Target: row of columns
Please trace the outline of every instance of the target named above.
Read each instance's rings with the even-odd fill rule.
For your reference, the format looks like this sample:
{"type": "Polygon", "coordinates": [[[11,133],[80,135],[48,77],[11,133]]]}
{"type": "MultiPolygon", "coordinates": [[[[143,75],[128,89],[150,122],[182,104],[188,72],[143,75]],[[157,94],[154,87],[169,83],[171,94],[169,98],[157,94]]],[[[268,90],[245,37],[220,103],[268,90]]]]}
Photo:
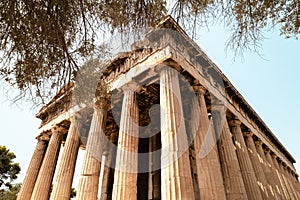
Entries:
{"type": "MultiPolygon", "coordinates": [[[[192,109],[191,129],[196,132],[194,140],[194,146],[196,154],[196,168],[201,199],[299,199],[299,183],[290,170],[284,166],[268,148],[263,146],[261,141],[254,140],[251,132],[242,132],[240,121],[235,118],[227,122],[227,118],[223,119],[224,107],[216,105],[213,111],[213,121],[209,120],[205,99],[205,88],[201,86],[195,86],[196,97],[193,101],[192,109]],[[212,142],[218,142],[212,148],[203,142],[205,135],[210,132],[212,142]],[[199,156],[204,147],[209,153],[203,157],[199,156]],[[221,130],[219,141],[217,133],[221,130]],[[199,109],[194,108],[199,105],[199,109]]],[[[185,147],[187,146],[187,135],[183,116],[183,112],[178,75],[170,67],[160,69],[161,140],[161,158],[161,199],[195,199],[192,176],[188,152],[185,147]]],[[[139,121],[136,94],[136,85],[131,84],[123,88],[124,93],[119,132],[117,153],[112,195],[112,199],[137,199],[138,141],[139,131],[138,127],[139,121]]],[[[88,199],[107,198],[107,177],[105,177],[109,172],[109,168],[101,163],[105,158],[105,147],[103,147],[103,137],[105,130],[107,107],[106,103],[102,101],[95,102],[94,112],[90,128],[78,190],[77,199],[88,199]],[[104,176],[99,180],[101,166],[104,170],[104,176]],[[101,194],[98,195],[99,181],[102,185],[101,194]]],[[[57,160],[63,136],[66,132],[64,128],[56,127],[51,130],[51,137],[43,136],[38,138],[38,142],[20,192],[17,198],[22,200],[31,199],[49,199],[49,194],[57,160]]],[[[62,157],[57,173],[50,199],[69,199],[76,160],[80,143],[79,132],[81,126],[74,116],[71,122],[62,157]]]]}

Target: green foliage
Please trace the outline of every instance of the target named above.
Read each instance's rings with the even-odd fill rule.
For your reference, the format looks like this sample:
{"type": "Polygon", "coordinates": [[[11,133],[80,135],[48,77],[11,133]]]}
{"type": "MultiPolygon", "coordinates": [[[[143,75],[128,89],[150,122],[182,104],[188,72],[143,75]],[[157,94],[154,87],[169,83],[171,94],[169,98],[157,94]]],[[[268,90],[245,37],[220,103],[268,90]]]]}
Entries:
{"type": "MultiPolygon", "coordinates": [[[[0,192],[0,200],[15,200],[17,199],[17,195],[21,188],[21,184],[15,184],[9,189],[1,189],[0,192]]],[[[71,191],[70,198],[75,198],[76,196],[76,191],[72,186],[71,191]]],[[[53,186],[52,184],[51,191],[53,186]]],[[[50,194],[49,197],[50,199],[50,194]]]]}
{"type": "Polygon", "coordinates": [[[14,163],[14,161],[13,161],[16,157],[14,153],[9,151],[5,146],[0,146],[0,188],[3,186],[10,188],[12,187],[11,182],[16,179],[17,179],[17,175],[18,175],[21,169],[19,165],[19,163],[14,163]]]}
{"type": "Polygon", "coordinates": [[[104,81],[100,80],[103,71],[105,70],[106,66],[97,59],[93,59],[86,62],[78,73],[76,73],[76,80],[75,78],[76,83],[73,94],[73,100],[76,105],[79,105],[84,104],[89,107],[92,107],[94,104],[95,97],[104,98],[106,98],[108,89],[108,86],[104,81]]]}
{"type": "Polygon", "coordinates": [[[72,74],[80,69],[81,64],[85,61],[103,55],[103,48],[96,42],[102,39],[110,32],[124,32],[153,26],[164,16],[169,12],[182,25],[192,33],[196,33],[196,25],[201,26],[216,22],[223,23],[226,28],[232,32],[227,45],[237,53],[241,53],[246,49],[256,49],[263,37],[263,32],[267,29],[275,27],[280,29],[282,35],[287,38],[295,38],[299,35],[300,17],[300,0],[234,0],[230,1],[214,0],[173,0],[169,1],[161,0],[104,0],[47,0],[43,1],[29,0],[0,0],[0,77],[11,85],[20,89],[23,95],[28,94],[33,97],[38,96],[42,99],[46,98],[71,79],[72,74]]]}
{"type": "Polygon", "coordinates": [[[13,185],[10,189],[1,189],[0,192],[0,200],[15,200],[17,199],[17,195],[20,190],[21,186],[21,184],[17,184],[13,185]]]}

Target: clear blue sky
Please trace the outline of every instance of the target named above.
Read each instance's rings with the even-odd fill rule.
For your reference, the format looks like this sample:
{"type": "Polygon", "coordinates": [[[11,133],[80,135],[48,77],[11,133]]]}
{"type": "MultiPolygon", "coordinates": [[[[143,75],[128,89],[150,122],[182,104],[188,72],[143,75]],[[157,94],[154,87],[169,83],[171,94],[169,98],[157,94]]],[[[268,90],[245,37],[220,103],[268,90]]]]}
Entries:
{"type": "MultiPolygon", "coordinates": [[[[294,157],[300,163],[300,155],[299,146],[300,137],[299,130],[300,118],[298,115],[300,112],[300,77],[299,79],[300,67],[299,61],[300,55],[300,41],[291,39],[287,40],[279,36],[278,32],[270,32],[266,35],[267,39],[262,43],[262,52],[264,59],[253,53],[245,53],[243,63],[239,60],[232,62],[232,54],[225,55],[225,45],[228,35],[224,30],[218,27],[213,27],[208,33],[205,29],[199,32],[197,43],[217,65],[265,122],[281,142],[294,157]]],[[[40,121],[35,118],[35,112],[30,110],[30,106],[23,104],[22,109],[15,106],[10,106],[10,102],[5,101],[5,90],[0,91],[0,112],[1,134],[0,145],[5,145],[17,155],[16,162],[20,163],[22,169],[20,177],[17,182],[22,182],[36,144],[35,138],[40,121]]],[[[297,162],[296,167],[299,174],[300,172],[300,164],[297,162]]],[[[80,166],[75,175],[77,177],[81,167],[80,166]]]]}

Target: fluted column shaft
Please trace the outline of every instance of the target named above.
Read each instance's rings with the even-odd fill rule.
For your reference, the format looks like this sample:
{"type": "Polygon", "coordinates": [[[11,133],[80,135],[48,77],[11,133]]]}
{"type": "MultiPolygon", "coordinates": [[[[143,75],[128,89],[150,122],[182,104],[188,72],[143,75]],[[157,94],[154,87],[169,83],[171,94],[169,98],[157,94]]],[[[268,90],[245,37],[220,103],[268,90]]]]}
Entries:
{"type": "Polygon", "coordinates": [[[278,178],[281,186],[283,195],[285,198],[286,199],[290,199],[289,193],[285,183],[280,172],[279,166],[277,161],[276,158],[277,157],[274,153],[272,156],[272,161],[274,162],[272,162],[278,178]]]}
{"type": "Polygon", "coordinates": [[[271,174],[273,177],[273,182],[276,190],[278,194],[279,198],[283,198],[282,189],[280,184],[280,180],[279,180],[275,170],[270,151],[271,150],[267,149],[265,151],[266,159],[268,163],[270,168],[271,174]]]}
{"type": "Polygon", "coordinates": [[[214,108],[212,116],[214,121],[213,120],[216,134],[220,131],[222,132],[218,141],[218,147],[221,165],[222,172],[224,181],[226,195],[228,200],[244,199],[248,199],[247,196],[239,164],[236,153],[235,147],[232,140],[232,136],[226,119],[225,113],[225,109],[223,105],[214,105],[214,108]]]}
{"type": "Polygon", "coordinates": [[[230,121],[230,124],[232,129],[232,133],[235,140],[236,151],[241,170],[241,172],[246,190],[249,199],[254,199],[259,200],[257,199],[262,199],[262,196],[258,187],[255,174],[247,149],[244,139],[243,134],[240,127],[241,123],[239,120],[235,119],[230,121]]]}
{"type": "Polygon", "coordinates": [[[105,160],[106,164],[103,164],[102,162],[101,169],[102,167],[104,171],[103,172],[103,178],[99,180],[103,182],[99,182],[101,183],[101,193],[99,194],[100,196],[100,200],[106,200],[108,199],[108,195],[109,179],[111,172],[111,170],[109,166],[110,164],[110,160],[109,162],[106,156],[105,156],[103,160],[105,160]]]}
{"type": "Polygon", "coordinates": [[[292,185],[293,183],[294,189],[296,193],[297,198],[299,198],[300,200],[300,186],[298,181],[296,177],[294,172],[291,172],[290,174],[292,185]]]}
{"type": "Polygon", "coordinates": [[[34,200],[48,200],[49,198],[49,194],[56,165],[62,140],[63,135],[66,131],[62,128],[56,127],[52,129],[51,128],[52,135],[51,135],[47,150],[37,179],[32,195],[31,199],[34,200]]]}
{"type": "Polygon", "coordinates": [[[299,183],[296,178],[293,172],[291,170],[290,172],[290,176],[291,182],[294,187],[295,192],[298,199],[300,199],[300,192],[299,183]]]}
{"type": "Polygon", "coordinates": [[[42,135],[42,136],[38,138],[38,141],[34,152],[27,171],[23,182],[19,193],[18,194],[17,199],[20,200],[30,200],[35,184],[37,178],[40,170],[47,147],[48,139],[49,141],[49,136],[47,135],[42,135]]]}
{"type": "Polygon", "coordinates": [[[161,200],[194,199],[194,193],[191,172],[186,132],[182,107],[182,103],[179,82],[177,71],[169,67],[160,68],[160,95],[161,117],[161,142],[162,146],[161,165],[162,165],[161,172],[161,200]]]}
{"type": "Polygon", "coordinates": [[[266,180],[266,177],[264,173],[263,167],[260,160],[259,156],[255,147],[255,145],[254,141],[252,137],[252,133],[251,132],[247,132],[246,134],[245,132],[245,142],[248,149],[248,154],[251,160],[253,165],[252,165],[256,175],[257,181],[257,183],[259,186],[263,199],[269,199],[268,188],[267,186],[268,184],[266,180]]]}
{"type": "Polygon", "coordinates": [[[261,140],[259,140],[255,142],[257,151],[259,155],[262,162],[261,162],[263,167],[264,173],[266,177],[266,179],[268,183],[268,187],[270,192],[269,195],[271,199],[278,198],[277,196],[276,187],[274,181],[273,175],[270,168],[267,163],[266,158],[264,151],[262,147],[262,143],[261,140]]]}
{"type": "Polygon", "coordinates": [[[66,141],[61,159],[58,170],[56,175],[56,179],[53,185],[53,190],[51,194],[51,200],[69,200],[70,198],[71,190],[73,179],[75,168],[77,158],[80,142],[80,135],[79,131],[81,127],[80,123],[78,121],[74,116],[71,120],[71,124],[68,133],[66,141]]]}
{"type": "Polygon", "coordinates": [[[200,193],[200,199],[214,199],[219,200],[226,199],[226,197],[220,163],[218,155],[218,149],[216,143],[216,139],[214,136],[214,128],[210,126],[213,125],[208,118],[208,114],[204,96],[205,92],[205,88],[201,86],[194,86],[196,94],[196,98],[192,105],[192,118],[191,122],[192,132],[195,133],[194,141],[195,155],[197,170],[197,176],[199,185],[200,193]],[[214,145],[213,147],[210,145],[214,145]]]}
{"type": "Polygon", "coordinates": [[[288,183],[290,188],[290,192],[291,192],[294,198],[294,199],[298,199],[296,191],[291,181],[290,173],[289,170],[291,170],[287,167],[285,167],[285,171],[284,169],[286,176],[287,180],[287,184],[288,183]]]}
{"type": "Polygon", "coordinates": [[[102,157],[101,158],[104,148],[104,142],[102,138],[105,137],[105,132],[107,109],[106,100],[102,99],[99,101],[95,102],[93,115],[90,127],[83,163],[79,182],[77,196],[76,194],[78,200],[85,199],[96,200],[98,197],[98,191],[100,171],[100,164],[102,157]]]}
{"type": "MultiPolygon", "coordinates": [[[[159,164],[160,167],[160,157],[153,153],[149,156],[150,165],[149,174],[149,186],[148,199],[151,200],[158,200],[161,198],[160,181],[160,171],[153,166],[157,166],[159,164]]],[[[149,147],[149,152],[154,152],[160,149],[158,143],[160,138],[159,138],[157,134],[155,135],[154,135],[150,138],[149,147]]]]}
{"type": "Polygon", "coordinates": [[[293,194],[291,187],[290,189],[290,184],[288,183],[288,179],[287,179],[285,171],[285,166],[284,168],[282,161],[279,165],[279,170],[281,174],[282,179],[285,185],[289,198],[290,199],[294,200],[295,198],[293,194]]]}
{"type": "Polygon", "coordinates": [[[137,187],[138,153],[138,141],[139,129],[138,125],[139,121],[138,116],[138,106],[135,92],[136,86],[132,85],[129,85],[123,88],[124,93],[121,116],[119,133],[118,140],[118,146],[116,162],[116,167],[114,176],[114,180],[112,198],[114,200],[126,200],[130,199],[133,200],[137,199],[137,187]]]}

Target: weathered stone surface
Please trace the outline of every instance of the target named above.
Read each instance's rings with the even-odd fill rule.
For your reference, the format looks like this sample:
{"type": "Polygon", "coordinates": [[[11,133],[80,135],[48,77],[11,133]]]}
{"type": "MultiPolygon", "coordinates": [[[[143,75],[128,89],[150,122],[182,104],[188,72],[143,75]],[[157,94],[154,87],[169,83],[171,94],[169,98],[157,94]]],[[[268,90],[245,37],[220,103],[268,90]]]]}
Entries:
{"type": "Polygon", "coordinates": [[[212,124],[208,118],[208,114],[207,110],[204,96],[205,92],[205,88],[201,86],[194,86],[195,91],[197,96],[194,100],[192,107],[192,116],[191,123],[192,131],[196,134],[194,139],[195,157],[196,161],[198,182],[200,191],[200,199],[214,199],[219,200],[226,199],[226,197],[220,163],[218,156],[218,151],[216,143],[216,139],[214,136],[214,130],[212,124]],[[211,150],[211,144],[214,145],[211,150]],[[211,138],[205,141],[209,137],[211,138]],[[198,106],[199,108],[195,107],[198,106]]]}
{"type": "Polygon", "coordinates": [[[80,132],[81,125],[75,117],[74,117],[72,118],[71,119],[71,124],[68,133],[62,156],[61,158],[59,167],[56,175],[56,179],[54,183],[53,184],[53,188],[50,199],[53,200],[68,200],[70,199],[71,189],[76,163],[78,153],[80,142],[80,135],[79,130],[80,132]]]}
{"type": "Polygon", "coordinates": [[[49,140],[49,136],[45,134],[38,138],[38,141],[34,152],[30,163],[25,177],[21,187],[21,189],[17,197],[18,200],[30,200],[35,184],[36,181],[42,164],[45,152],[46,152],[48,140],[49,140]]]}
{"type": "Polygon", "coordinates": [[[254,141],[252,137],[253,134],[250,132],[246,132],[244,133],[245,137],[245,141],[247,148],[249,157],[250,157],[252,164],[254,170],[256,175],[257,181],[257,185],[259,186],[263,199],[270,199],[268,188],[268,184],[264,172],[262,164],[263,162],[259,155],[258,154],[257,150],[256,150],[254,141]]]}
{"type": "Polygon", "coordinates": [[[291,181],[293,185],[296,192],[297,199],[298,197],[300,200],[300,185],[298,179],[296,177],[295,171],[294,171],[290,173],[291,181]]]}
{"type": "Polygon", "coordinates": [[[81,174],[78,187],[78,191],[76,197],[79,200],[83,199],[87,199],[96,200],[98,197],[98,191],[101,162],[105,143],[104,139],[105,135],[107,107],[107,103],[103,98],[102,102],[96,102],[94,106],[94,111],[93,116],[90,127],[88,140],[87,142],[81,174]]]}
{"type": "Polygon", "coordinates": [[[290,198],[289,194],[288,189],[285,184],[281,174],[280,172],[279,165],[276,159],[277,156],[274,154],[272,154],[272,163],[274,167],[274,171],[275,170],[280,184],[282,189],[282,196],[286,199],[290,199],[290,198]]]}
{"type": "Polygon", "coordinates": [[[278,198],[284,198],[284,193],[283,195],[282,189],[279,178],[278,178],[273,162],[271,155],[271,153],[269,149],[265,149],[265,153],[267,162],[270,168],[271,173],[272,173],[274,184],[275,189],[278,194],[278,198]]]}
{"type": "Polygon", "coordinates": [[[184,121],[178,75],[175,70],[167,66],[160,69],[160,95],[161,117],[161,139],[162,149],[161,166],[162,164],[161,173],[161,200],[190,199],[195,199],[194,195],[188,151],[187,138],[184,121]]]}
{"type": "Polygon", "coordinates": [[[226,196],[228,200],[239,199],[248,199],[247,196],[238,160],[236,153],[235,147],[233,143],[231,132],[230,132],[226,118],[224,115],[224,109],[223,105],[218,106],[214,105],[215,109],[213,115],[212,115],[216,133],[221,129],[222,131],[220,137],[218,141],[218,147],[221,165],[222,172],[224,181],[226,196]]]}
{"type": "Polygon", "coordinates": [[[290,190],[290,192],[293,194],[290,196],[293,196],[293,199],[298,199],[298,197],[295,187],[294,189],[294,185],[292,183],[291,179],[292,179],[290,175],[291,175],[290,173],[290,169],[287,167],[285,167],[285,171],[284,169],[286,175],[288,186],[289,184],[290,190]]]}
{"type": "Polygon", "coordinates": [[[138,154],[138,137],[139,133],[138,126],[138,108],[136,96],[135,91],[136,87],[133,85],[129,85],[125,88],[123,88],[124,94],[122,108],[120,126],[118,140],[118,146],[116,162],[116,167],[114,176],[114,180],[112,198],[114,200],[125,200],[130,199],[134,200],[137,199],[137,186],[138,154]]]}
{"type": "Polygon", "coordinates": [[[243,179],[248,198],[251,199],[257,199],[255,200],[263,199],[258,186],[255,174],[247,149],[244,139],[243,134],[240,127],[241,123],[238,119],[234,119],[229,122],[231,126],[232,130],[232,133],[235,141],[236,151],[241,170],[241,172],[243,179]]]}
{"type": "Polygon", "coordinates": [[[53,127],[55,128],[51,129],[52,134],[50,138],[50,140],[41,168],[34,188],[31,199],[34,200],[48,200],[49,198],[49,194],[53,177],[54,174],[60,148],[62,140],[62,137],[66,130],[59,127],[53,127]]]}
{"type": "Polygon", "coordinates": [[[269,198],[272,199],[278,199],[278,196],[274,178],[274,176],[273,172],[272,172],[270,167],[266,160],[266,157],[264,151],[262,147],[262,143],[261,140],[259,140],[255,142],[257,151],[259,155],[264,172],[265,175],[268,183],[268,188],[270,192],[269,193],[269,198]]]}
{"type": "MultiPolygon", "coordinates": [[[[148,199],[151,200],[159,200],[161,197],[161,191],[160,187],[161,185],[160,176],[161,178],[160,170],[153,167],[159,165],[160,165],[160,157],[156,154],[150,154],[149,161],[150,162],[149,167],[149,176],[148,185],[149,183],[148,192],[148,199]]],[[[158,150],[159,150],[159,138],[157,133],[150,138],[149,147],[149,152],[154,152],[158,150]]]]}

